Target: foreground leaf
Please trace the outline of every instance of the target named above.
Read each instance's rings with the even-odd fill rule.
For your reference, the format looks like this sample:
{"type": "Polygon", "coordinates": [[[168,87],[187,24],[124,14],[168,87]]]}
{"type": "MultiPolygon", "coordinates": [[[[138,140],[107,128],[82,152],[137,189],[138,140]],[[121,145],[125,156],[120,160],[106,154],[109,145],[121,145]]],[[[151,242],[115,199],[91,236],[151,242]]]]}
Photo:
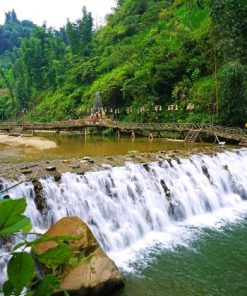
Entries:
{"type": "Polygon", "coordinates": [[[4,296],[9,296],[13,295],[14,289],[14,288],[11,282],[9,281],[11,280],[7,280],[4,284],[3,286],[3,290],[4,296]]]}
{"type": "Polygon", "coordinates": [[[5,236],[10,235],[24,229],[25,230],[30,227],[30,219],[22,215],[26,208],[26,202],[25,198],[20,198],[22,199],[10,200],[4,200],[0,202],[0,236],[5,236]]]}
{"type": "Polygon", "coordinates": [[[65,241],[69,241],[80,240],[81,238],[81,237],[63,236],[48,237],[46,236],[41,235],[41,237],[30,242],[24,241],[26,242],[22,242],[16,245],[15,244],[14,250],[16,250],[23,246],[28,247],[32,246],[33,248],[36,244],[40,243],[47,242],[55,242],[60,243],[65,241]]]}
{"type": "Polygon", "coordinates": [[[60,285],[59,281],[55,276],[51,275],[47,275],[41,282],[33,295],[33,296],[37,296],[52,295],[52,292],[55,290],[59,289],[60,285]]]}
{"type": "Polygon", "coordinates": [[[14,253],[9,262],[7,269],[8,276],[10,281],[14,288],[15,294],[21,293],[21,292],[26,285],[31,281],[34,273],[34,262],[32,256],[27,253],[24,252],[20,253],[14,253]]]}
{"type": "Polygon", "coordinates": [[[59,244],[57,247],[49,249],[44,253],[40,255],[38,255],[38,260],[49,267],[55,267],[68,262],[71,256],[72,251],[71,250],[67,245],[63,244],[59,244]]]}

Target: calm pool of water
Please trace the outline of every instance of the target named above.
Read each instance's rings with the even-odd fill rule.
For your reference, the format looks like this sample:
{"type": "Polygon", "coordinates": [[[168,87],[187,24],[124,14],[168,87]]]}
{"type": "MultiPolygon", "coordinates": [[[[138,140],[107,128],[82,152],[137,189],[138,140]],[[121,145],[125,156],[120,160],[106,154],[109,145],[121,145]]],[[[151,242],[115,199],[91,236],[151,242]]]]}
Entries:
{"type": "Polygon", "coordinates": [[[97,156],[118,155],[122,155],[126,154],[130,151],[136,150],[140,152],[155,152],[163,150],[189,150],[192,144],[194,147],[202,147],[209,146],[213,147],[215,145],[209,144],[205,145],[200,143],[191,144],[175,141],[171,141],[164,139],[154,139],[151,141],[147,138],[137,138],[133,140],[129,137],[117,139],[116,137],[96,137],[88,136],[86,137],[78,135],[62,135],[58,136],[50,135],[46,135],[45,137],[56,142],[57,144],[57,148],[41,150],[29,147],[15,147],[4,145],[0,143],[0,163],[18,162],[29,161],[34,161],[46,159],[56,159],[79,158],[85,156],[97,156]]]}

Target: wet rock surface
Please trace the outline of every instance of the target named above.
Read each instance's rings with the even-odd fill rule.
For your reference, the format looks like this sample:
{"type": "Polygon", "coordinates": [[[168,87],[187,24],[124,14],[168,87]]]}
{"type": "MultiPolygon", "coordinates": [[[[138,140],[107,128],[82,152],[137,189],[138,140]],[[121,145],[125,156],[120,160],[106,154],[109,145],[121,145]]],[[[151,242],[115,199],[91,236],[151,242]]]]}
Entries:
{"type": "Polygon", "coordinates": [[[43,187],[41,183],[38,179],[33,179],[32,181],[34,188],[35,195],[34,200],[36,206],[38,210],[41,214],[43,214],[47,213],[49,208],[48,207],[46,200],[43,193],[43,187]]]}
{"type": "MultiPolygon", "coordinates": [[[[89,228],[83,221],[76,217],[67,217],[61,219],[48,230],[44,235],[49,237],[62,236],[66,236],[80,238],[73,241],[73,240],[68,243],[72,250],[76,254],[79,263],[85,256],[89,256],[89,259],[74,266],[66,265],[61,272],[60,292],[58,291],[53,295],[64,295],[64,291],[68,291],[70,295],[92,296],[97,295],[108,295],[123,287],[125,283],[125,280],[118,270],[115,264],[105,253],[100,246],[89,228]]],[[[55,242],[50,241],[37,244],[36,247],[41,254],[51,248],[56,246],[55,242]]]]}
{"type": "Polygon", "coordinates": [[[170,166],[172,166],[171,159],[176,159],[179,163],[179,158],[188,157],[193,154],[204,153],[214,157],[218,152],[222,152],[222,149],[209,147],[205,147],[200,149],[196,147],[191,147],[189,151],[182,151],[176,150],[166,151],[162,151],[155,153],[141,153],[135,152],[135,154],[120,155],[89,157],[85,157],[78,159],[54,160],[15,164],[1,164],[0,171],[0,177],[8,179],[17,180],[24,178],[28,180],[43,178],[48,176],[53,177],[58,181],[60,180],[63,173],[72,172],[81,175],[88,171],[97,171],[116,166],[124,166],[126,162],[130,162],[143,164],[144,168],[148,171],[148,163],[156,161],[163,161],[167,160],[170,166]]]}

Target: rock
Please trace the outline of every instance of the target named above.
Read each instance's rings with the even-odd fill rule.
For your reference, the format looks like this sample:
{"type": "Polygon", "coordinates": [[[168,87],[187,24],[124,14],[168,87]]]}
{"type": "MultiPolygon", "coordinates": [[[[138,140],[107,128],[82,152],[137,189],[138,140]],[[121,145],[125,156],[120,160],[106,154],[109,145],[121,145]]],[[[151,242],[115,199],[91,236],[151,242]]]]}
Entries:
{"type": "Polygon", "coordinates": [[[56,167],[54,166],[53,166],[46,167],[46,170],[49,171],[55,171],[56,169],[56,167]]]}
{"type": "Polygon", "coordinates": [[[84,171],[81,171],[77,172],[77,175],[81,175],[81,176],[85,174],[85,172],[84,171]]]}
{"type": "Polygon", "coordinates": [[[160,161],[164,160],[163,156],[159,155],[155,155],[157,156],[155,158],[158,160],[162,160],[160,161]]]}
{"type": "Polygon", "coordinates": [[[3,199],[10,199],[10,196],[9,195],[5,195],[4,194],[3,199]]]}
{"type": "Polygon", "coordinates": [[[40,181],[36,179],[33,179],[32,182],[34,187],[35,197],[34,199],[36,207],[41,214],[44,214],[48,212],[48,206],[45,198],[43,194],[43,187],[40,181]]]}
{"type": "Polygon", "coordinates": [[[101,164],[101,167],[104,169],[111,169],[113,167],[111,165],[105,164],[101,164]]]}
{"type": "Polygon", "coordinates": [[[224,166],[223,164],[223,169],[228,170],[228,165],[226,163],[224,166]]]}
{"type": "Polygon", "coordinates": [[[83,157],[83,160],[88,161],[92,159],[89,157],[83,157]]]}
{"type": "Polygon", "coordinates": [[[21,167],[21,170],[24,170],[30,168],[27,166],[23,166],[25,167],[21,167]]]}
{"type": "Polygon", "coordinates": [[[176,158],[176,154],[172,153],[170,153],[169,152],[168,157],[173,159],[176,158]]]}
{"type": "Polygon", "coordinates": [[[168,158],[166,159],[170,166],[171,167],[173,167],[172,160],[171,158],[168,158]]]}
{"type": "Polygon", "coordinates": [[[78,164],[73,164],[75,165],[71,165],[72,170],[73,169],[77,169],[80,168],[80,165],[78,164]]]}
{"type": "Polygon", "coordinates": [[[147,172],[151,171],[150,170],[149,164],[147,163],[143,163],[142,165],[147,172]]]}
{"type": "MultiPolygon", "coordinates": [[[[70,241],[69,244],[75,253],[88,256],[87,255],[92,254],[92,258],[83,263],[79,263],[78,265],[73,267],[69,265],[65,266],[65,272],[61,275],[60,288],[54,295],[64,295],[64,291],[66,291],[71,295],[78,295],[82,296],[89,295],[107,295],[115,291],[124,286],[124,277],[119,272],[115,264],[104,252],[101,248],[87,225],[77,217],[65,217],[60,220],[47,231],[44,235],[49,237],[60,236],[82,237],[78,240],[70,241]]],[[[37,244],[35,244],[40,253],[43,253],[49,249],[56,246],[56,242],[46,242],[37,244]]]]}
{"type": "Polygon", "coordinates": [[[124,157],[124,160],[127,161],[132,161],[132,158],[130,157],[124,157]]]}
{"type": "Polygon", "coordinates": [[[210,180],[210,176],[208,170],[208,169],[205,165],[201,165],[203,166],[201,167],[203,172],[206,177],[210,180]]]}
{"type": "Polygon", "coordinates": [[[66,163],[70,163],[72,161],[70,160],[64,160],[61,162],[66,163]]]}
{"type": "Polygon", "coordinates": [[[106,159],[111,161],[115,159],[111,156],[107,156],[106,159]]]}
{"type": "Polygon", "coordinates": [[[161,178],[160,183],[163,189],[165,194],[168,201],[171,202],[171,192],[170,190],[163,179],[162,180],[161,178]]]}
{"type": "Polygon", "coordinates": [[[159,151],[159,153],[163,154],[167,154],[167,151],[159,151]]]}
{"type": "Polygon", "coordinates": [[[23,170],[22,173],[23,174],[27,175],[25,174],[31,174],[32,172],[32,170],[30,169],[25,169],[27,170],[23,170]]]}
{"type": "Polygon", "coordinates": [[[128,154],[132,155],[139,154],[139,151],[135,150],[130,150],[132,151],[128,151],[128,154]]]}
{"type": "Polygon", "coordinates": [[[95,162],[92,158],[88,157],[83,157],[82,161],[80,162],[84,162],[93,163],[95,162]]]}
{"type": "Polygon", "coordinates": [[[54,178],[55,182],[57,182],[61,180],[61,175],[60,174],[56,174],[55,176],[54,174],[54,178]]]}

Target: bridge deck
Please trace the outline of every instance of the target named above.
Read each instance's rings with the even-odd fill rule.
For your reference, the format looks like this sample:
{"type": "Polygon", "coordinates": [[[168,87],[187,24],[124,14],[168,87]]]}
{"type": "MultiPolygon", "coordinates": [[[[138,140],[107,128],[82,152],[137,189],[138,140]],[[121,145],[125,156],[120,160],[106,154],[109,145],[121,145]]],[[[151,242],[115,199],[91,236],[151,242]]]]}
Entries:
{"type": "Polygon", "coordinates": [[[100,120],[95,123],[86,119],[80,119],[76,120],[71,120],[55,122],[35,123],[14,124],[0,124],[0,130],[9,132],[20,126],[24,130],[54,130],[58,131],[65,130],[79,130],[84,129],[89,127],[104,128],[112,128],[116,130],[125,131],[127,132],[138,131],[163,132],[161,131],[180,132],[188,132],[193,129],[197,130],[201,130],[201,133],[219,137],[226,140],[233,140],[239,142],[247,142],[247,133],[243,130],[239,128],[232,128],[209,124],[191,123],[135,123],[125,122],[106,120],[100,120]]]}

